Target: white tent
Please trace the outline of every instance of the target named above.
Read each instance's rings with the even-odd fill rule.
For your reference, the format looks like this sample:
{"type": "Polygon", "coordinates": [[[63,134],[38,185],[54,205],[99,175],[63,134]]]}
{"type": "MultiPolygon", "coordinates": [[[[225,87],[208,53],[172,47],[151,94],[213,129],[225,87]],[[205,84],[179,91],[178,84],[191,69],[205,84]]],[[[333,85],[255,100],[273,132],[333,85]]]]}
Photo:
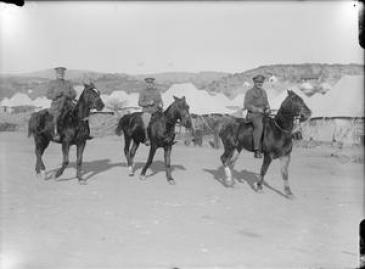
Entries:
{"type": "Polygon", "coordinates": [[[364,76],[344,76],[335,86],[324,95],[318,94],[314,95],[313,98],[310,98],[308,106],[312,109],[312,118],[319,117],[353,117],[351,118],[360,117],[364,117],[364,76]]]}
{"type": "Polygon", "coordinates": [[[8,106],[11,107],[19,106],[32,105],[32,101],[28,95],[21,93],[15,93],[8,101],[8,106]]]}
{"type": "Polygon", "coordinates": [[[51,100],[48,99],[44,96],[40,97],[37,97],[34,101],[33,99],[32,104],[33,105],[36,107],[42,108],[46,108],[50,107],[51,103],[51,100]]]}
{"type": "MultiPolygon", "coordinates": [[[[288,95],[287,90],[284,90],[270,102],[270,100],[269,99],[270,108],[274,110],[279,110],[280,107],[282,103],[288,95]]],[[[290,89],[293,91],[299,96],[300,96],[307,105],[308,107],[308,103],[309,97],[308,97],[300,90],[296,88],[290,89]]]]}
{"type": "Polygon", "coordinates": [[[235,111],[228,108],[232,106],[232,102],[228,98],[222,94],[210,94],[203,90],[198,90],[193,84],[189,83],[184,83],[182,84],[175,84],[170,87],[162,96],[165,108],[169,106],[174,100],[173,96],[180,97],[185,96],[186,100],[190,107],[190,112],[198,114],[219,113],[231,113],[235,111]]]}
{"type": "Polygon", "coordinates": [[[80,99],[79,98],[84,89],[84,85],[75,85],[74,88],[77,94],[76,99],[80,99]]]}
{"type": "Polygon", "coordinates": [[[233,106],[237,106],[242,108],[243,106],[245,94],[241,93],[239,94],[231,101],[231,105],[233,106]]]}
{"type": "Polygon", "coordinates": [[[0,103],[0,106],[7,107],[11,106],[8,104],[10,104],[9,101],[10,101],[9,98],[5,97],[0,103]]]}

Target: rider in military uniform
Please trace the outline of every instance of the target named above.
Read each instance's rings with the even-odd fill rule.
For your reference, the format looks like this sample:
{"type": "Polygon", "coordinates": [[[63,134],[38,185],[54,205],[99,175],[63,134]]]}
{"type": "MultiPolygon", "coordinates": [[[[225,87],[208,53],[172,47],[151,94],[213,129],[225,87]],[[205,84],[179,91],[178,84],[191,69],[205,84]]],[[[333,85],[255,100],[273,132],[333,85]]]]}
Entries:
{"type": "Polygon", "coordinates": [[[150,140],[148,135],[147,128],[150,122],[152,113],[163,110],[162,109],[163,105],[162,97],[160,91],[156,87],[154,83],[155,78],[145,78],[146,86],[144,90],[140,92],[139,98],[138,105],[142,107],[142,119],[144,124],[145,134],[146,139],[145,140],[145,145],[150,145],[150,140]]]}
{"type": "Polygon", "coordinates": [[[67,103],[72,104],[72,100],[75,99],[77,94],[71,82],[64,79],[65,72],[66,68],[64,67],[55,67],[56,75],[56,80],[50,81],[46,95],[48,99],[52,100],[51,106],[49,111],[53,116],[54,129],[54,133],[53,140],[59,142],[60,140],[60,136],[57,129],[58,125],[57,121],[61,114],[63,106],[67,103]]]}
{"type": "Polygon", "coordinates": [[[253,77],[254,87],[246,92],[244,100],[244,109],[247,109],[247,115],[246,117],[247,121],[252,122],[254,130],[253,130],[254,156],[256,158],[262,158],[260,142],[263,132],[263,120],[264,114],[269,112],[270,108],[266,92],[263,88],[263,85],[265,78],[263,75],[257,75],[253,77]]]}

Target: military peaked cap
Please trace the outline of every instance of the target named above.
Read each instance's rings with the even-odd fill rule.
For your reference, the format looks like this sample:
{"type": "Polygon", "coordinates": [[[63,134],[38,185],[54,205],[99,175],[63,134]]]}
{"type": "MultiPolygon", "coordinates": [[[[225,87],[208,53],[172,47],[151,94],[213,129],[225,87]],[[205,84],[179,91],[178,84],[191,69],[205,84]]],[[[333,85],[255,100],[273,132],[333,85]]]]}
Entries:
{"type": "Polygon", "coordinates": [[[256,82],[264,82],[264,81],[266,78],[264,76],[259,74],[260,75],[256,75],[254,78],[253,76],[253,81],[256,82]]]}

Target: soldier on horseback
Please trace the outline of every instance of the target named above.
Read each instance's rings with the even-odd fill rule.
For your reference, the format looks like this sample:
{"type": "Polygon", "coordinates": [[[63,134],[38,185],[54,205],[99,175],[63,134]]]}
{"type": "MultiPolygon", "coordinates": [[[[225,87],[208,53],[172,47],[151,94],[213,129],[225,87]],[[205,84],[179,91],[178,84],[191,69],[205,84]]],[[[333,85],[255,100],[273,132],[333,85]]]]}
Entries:
{"type": "Polygon", "coordinates": [[[66,67],[55,67],[56,75],[56,79],[51,81],[48,86],[47,94],[46,95],[48,99],[52,100],[51,106],[49,111],[53,116],[53,123],[54,127],[53,140],[59,143],[61,139],[58,131],[58,119],[62,113],[62,109],[64,106],[69,104],[72,105],[72,101],[75,99],[77,94],[70,81],[64,79],[66,67]]]}
{"type": "Polygon", "coordinates": [[[262,158],[260,141],[262,137],[263,131],[263,120],[264,114],[269,112],[270,108],[267,95],[265,90],[263,89],[263,85],[265,78],[263,75],[257,75],[253,77],[254,87],[247,91],[245,95],[244,102],[244,109],[247,109],[247,115],[246,117],[247,121],[252,122],[254,130],[253,131],[254,155],[255,158],[262,158]]]}
{"type": "Polygon", "coordinates": [[[155,86],[154,81],[156,79],[148,77],[150,78],[145,78],[146,86],[146,88],[140,93],[139,98],[138,105],[142,107],[142,118],[144,125],[145,134],[145,138],[144,142],[146,146],[150,146],[150,141],[149,137],[148,132],[147,130],[150,122],[152,113],[156,112],[157,111],[162,111],[163,105],[162,97],[160,92],[158,88],[155,86]]]}

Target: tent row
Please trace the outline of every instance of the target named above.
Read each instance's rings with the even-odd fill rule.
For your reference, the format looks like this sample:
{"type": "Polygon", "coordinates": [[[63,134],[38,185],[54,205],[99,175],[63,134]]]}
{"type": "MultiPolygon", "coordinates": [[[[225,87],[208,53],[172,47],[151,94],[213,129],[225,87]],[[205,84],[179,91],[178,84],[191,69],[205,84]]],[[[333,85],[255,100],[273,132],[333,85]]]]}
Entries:
{"type": "MultiPolygon", "coordinates": [[[[363,90],[364,76],[345,76],[330,90],[324,94],[318,93],[309,97],[302,92],[298,87],[293,87],[291,90],[295,91],[304,101],[313,113],[311,118],[332,117],[364,117],[364,95],[363,90]]],[[[217,93],[213,94],[206,91],[197,89],[192,83],[184,83],[182,84],[173,84],[167,91],[162,94],[163,103],[165,108],[173,102],[173,96],[180,97],[185,96],[190,108],[191,113],[199,114],[220,113],[226,113],[231,114],[240,110],[243,106],[244,94],[238,94],[232,101],[221,93],[217,93]]],[[[128,108],[138,108],[138,93],[127,94],[125,91],[115,91],[108,95],[101,96],[107,108],[111,109],[128,108]]],[[[50,100],[43,96],[39,97],[34,100],[30,99],[29,96],[23,93],[17,93],[10,98],[5,98],[0,102],[0,106],[5,107],[28,106],[33,106],[41,108],[46,108],[50,106],[50,100]]],[[[274,98],[268,90],[269,101],[271,108],[275,110],[279,109],[281,104],[288,94],[284,91],[274,98]]],[[[76,86],[75,88],[79,95],[83,91],[83,86],[76,86]]]]}

